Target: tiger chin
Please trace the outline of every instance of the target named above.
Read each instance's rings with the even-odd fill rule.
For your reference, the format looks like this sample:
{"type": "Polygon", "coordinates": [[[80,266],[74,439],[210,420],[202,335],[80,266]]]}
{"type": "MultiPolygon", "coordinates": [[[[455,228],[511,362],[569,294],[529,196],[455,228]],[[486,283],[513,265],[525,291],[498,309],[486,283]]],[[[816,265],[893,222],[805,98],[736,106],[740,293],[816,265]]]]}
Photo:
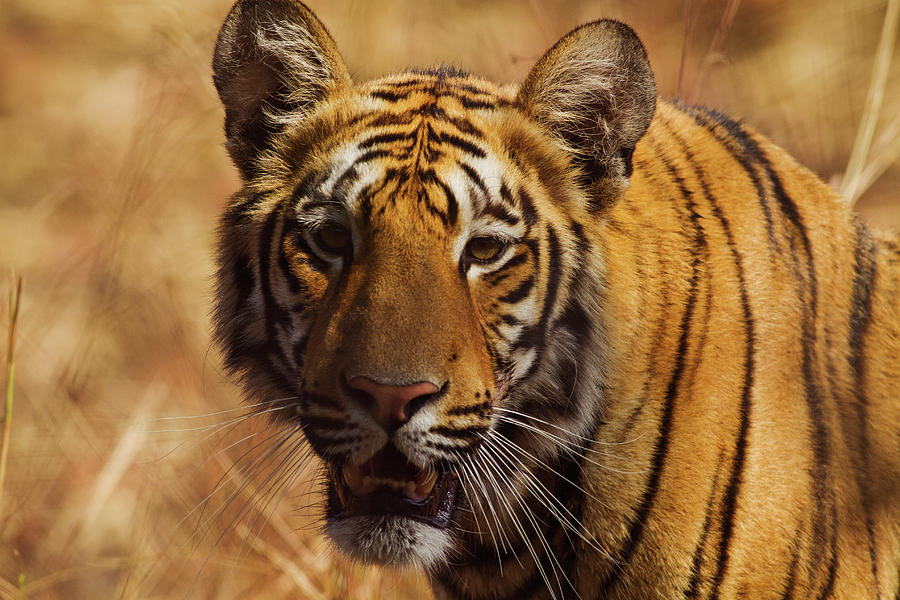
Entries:
{"type": "Polygon", "coordinates": [[[600,20],[576,28],[547,51],[520,85],[499,85],[450,67],[415,69],[355,84],[326,28],[304,4],[288,0],[241,0],[229,12],[214,49],[214,82],[224,105],[227,148],[244,181],[220,220],[215,328],[228,367],[286,436],[303,436],[322,461],[325,478],[324,529],[339,550],[363,562],[422,567],[438,597],[458,599],[897,598],[900,580],[900,240],[871,230],[821,181],[761,134],[715,111],[658,100],[648,56],[634,31],[618,21],[600,20]]]}

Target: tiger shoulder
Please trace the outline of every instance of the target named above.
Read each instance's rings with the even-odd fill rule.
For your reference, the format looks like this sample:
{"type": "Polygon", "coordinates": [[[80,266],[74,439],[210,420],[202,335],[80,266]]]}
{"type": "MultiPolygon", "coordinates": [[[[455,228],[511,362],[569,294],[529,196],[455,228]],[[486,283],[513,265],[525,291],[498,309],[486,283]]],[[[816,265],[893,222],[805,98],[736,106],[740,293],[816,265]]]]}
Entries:
{"type": "Polygon", "coordinates": [[[427,67],[356,84],[325,27],[303,3],[289,0],[240,0],[233,6],[220,32],[214,55],[214,82],[224,105],[227,148],[244,181],[220,220],[215,323],[227,367],[242,379],[248,401],[262,403],[285,438],[302,436],[321,459],[323,530],[341,552],[361,562],[424,569],[438,598],[461,599],[897,599],[900,586],[900,238],[873,231],[820,179],[755,130],[716,111],[658,100],[649,59],[635,32],[620,22],[602,19],[574,29],[546,52],[519,86],[500,86],[456,69],[427,67]]]}

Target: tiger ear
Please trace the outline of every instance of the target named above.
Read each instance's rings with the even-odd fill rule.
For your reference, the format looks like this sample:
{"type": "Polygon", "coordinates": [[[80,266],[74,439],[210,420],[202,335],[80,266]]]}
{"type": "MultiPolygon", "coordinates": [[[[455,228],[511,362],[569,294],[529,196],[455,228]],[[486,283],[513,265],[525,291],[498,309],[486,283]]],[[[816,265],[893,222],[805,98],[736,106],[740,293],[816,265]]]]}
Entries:
{"type": "Polygon", "coordinates": [[[631,157],[636,144],[646,131],[655,112],[656,89],[653,75],[644,46],[631,28],[615,20],[600,20],[578,27],[558,41],[535,65],[520,88],[517,99],[520,109],[548,130],[571,155],[590,194],[592,208],[601,209],[615,202],[626,189],[631,172],[631,157]]]}
{"type": "Polygon", "coordinates": [[[256,158],[271,145],[273,136],[281,130],[286,122],[300,118],[316,104],[337,90],[352,85],[349,73],[328,31],[308,7],[296,0],[239,0],[230,11],[219,33],[213,59],[214,83],[226,112],[225,126],[227,147],[234,162],[246,179],[255,173],[256,158]]]}

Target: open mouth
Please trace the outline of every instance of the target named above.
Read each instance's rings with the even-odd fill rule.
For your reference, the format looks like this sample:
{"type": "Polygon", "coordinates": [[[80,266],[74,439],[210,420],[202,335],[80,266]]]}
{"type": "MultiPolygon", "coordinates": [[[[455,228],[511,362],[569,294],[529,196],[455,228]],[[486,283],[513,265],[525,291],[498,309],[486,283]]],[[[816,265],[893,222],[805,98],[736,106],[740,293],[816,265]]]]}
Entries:
{"type": "Polygon", "coordinates": [[[346,465],[341,470],[344,486],[337,485],[342,506],[342,516],[397,514],[443,529],[448,525],[456,502],[458,481],[451,473],[429,469],[420,469],[408,461],[391,443],[377,453],[368,461],[360,465],[346,465]]]}

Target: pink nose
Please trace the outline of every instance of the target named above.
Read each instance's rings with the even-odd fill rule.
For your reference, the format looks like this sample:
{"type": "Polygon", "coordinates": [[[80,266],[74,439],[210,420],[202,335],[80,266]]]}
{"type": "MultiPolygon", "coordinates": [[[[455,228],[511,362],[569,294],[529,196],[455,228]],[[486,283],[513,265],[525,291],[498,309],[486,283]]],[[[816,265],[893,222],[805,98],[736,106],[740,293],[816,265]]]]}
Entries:
{"type": "Polygon", "coordinates": [[[365,377],[356,376],[347,383],[349,387],[365,393],[372,399],[371,410],[374,418],[378,423],[387,428],[392,428],[406,421],[427,402],[430,396],[441,390],[431,382],[418,382],[413,384],[401,386],[387,385],[377,383],[365,377]]]}

